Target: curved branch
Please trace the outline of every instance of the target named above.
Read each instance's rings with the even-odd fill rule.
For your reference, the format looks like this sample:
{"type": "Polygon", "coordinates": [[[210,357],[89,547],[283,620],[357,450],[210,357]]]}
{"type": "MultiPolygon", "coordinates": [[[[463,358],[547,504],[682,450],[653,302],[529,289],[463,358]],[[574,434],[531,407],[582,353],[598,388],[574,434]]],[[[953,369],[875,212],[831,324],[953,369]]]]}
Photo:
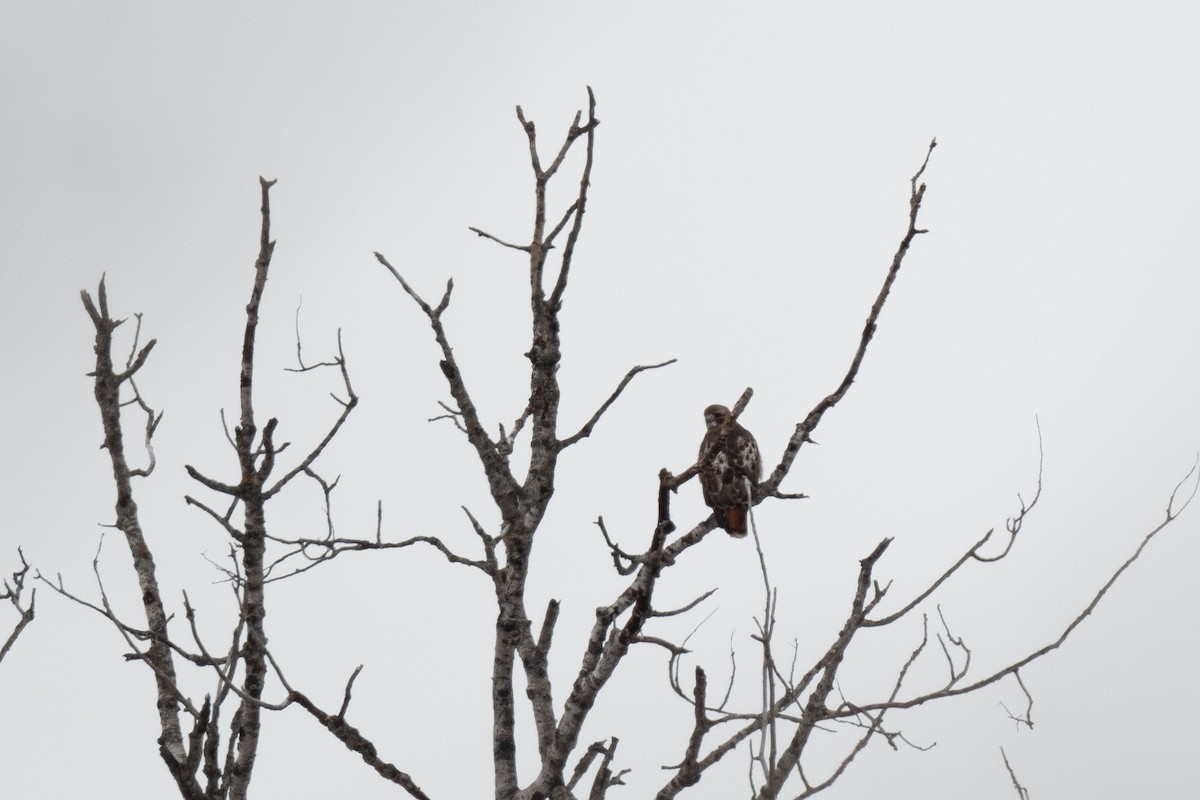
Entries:
{"type": "Polygon", "coordinates": [[[664,611],[653,610],[649,613],[651,617],[667,617],[679,615],[691,610],[710,597],[717,591],[716,587],[705,592],[682,607],[664,611]]]}
{"type": "MultiPolygon", "coordinates": [[[[1174,521],[1191,502],[1200,488],[1200,480],[1194,485],[1186,500],[1176,509],[1175,502],[1179,489],[1194,476],[1200,477],[1195,463],[1172,492],[1167,506],[1165,518],[1146,534],[1133,553],[1114,572],[1093,597],[1084,609],[1069,623],[1055,640],[988,676],[968,685],[955,688],[951,687],[917,696],[905,701],[877,703],[860,706],[859,711],[868,711],[911,708],[928,702],[970,693],[983,688],[1011,674],[1015,675],[1020,669],[1060,647],[1077,627],[1092,613],[1109,590],[1129,567],[1139,558],[1146,547],[1155,536],[1174,521]]],[[[843,717],[854,713],[840,709],[829,714],[830,718],[843,717]]]]}
{"type": "Polygon", "coordinates": [[[585,424],[574,434],[559,441],[558,447],[560,451],[589,436],[601,417],[616,400],[637,374],[646,371],[661,368],[674,363],[678,360],[673,358],[666,361],[650,365],[639,365],[630,369],[612,393],[585,424]]]}
{"type": "MultiPolygon", "coordinates": [[[[909,603],[897,611],[885,617],[864,622],[864,627],[875,627],[887,625],[906,615],[931,595],[969,560],[990,563],[998,561],[1009,554],[1026,517],[1039,501],[1042,489],[1042,480],[1043,460],[1040,455],[1036,493],[1028,505],[1018,496],[1022,505],[1017,515],[1007,521],[1006,526],[1010,536],[1007,546],[1002,552],[994,556],[980,556],[980,550],[992,537],[995,528],[989,529],[985,535],[973,545],[939,577],[909,603]]],[[[1041,436],[1039,427],[1039,451],[1041,454],[1041,436]]]]}

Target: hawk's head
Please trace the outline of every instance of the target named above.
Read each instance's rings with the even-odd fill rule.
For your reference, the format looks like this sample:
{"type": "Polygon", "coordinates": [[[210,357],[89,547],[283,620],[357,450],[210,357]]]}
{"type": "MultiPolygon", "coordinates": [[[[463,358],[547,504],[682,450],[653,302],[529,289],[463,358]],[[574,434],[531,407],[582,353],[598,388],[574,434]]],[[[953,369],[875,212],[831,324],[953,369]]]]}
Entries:
{"type": "Polygon", "coordinates": [[[712,429],[718,427],[732,418],[731,412],[726,406],[715,404],[707,407],[704,412],[705,423],[708,429],[712,429]]]}

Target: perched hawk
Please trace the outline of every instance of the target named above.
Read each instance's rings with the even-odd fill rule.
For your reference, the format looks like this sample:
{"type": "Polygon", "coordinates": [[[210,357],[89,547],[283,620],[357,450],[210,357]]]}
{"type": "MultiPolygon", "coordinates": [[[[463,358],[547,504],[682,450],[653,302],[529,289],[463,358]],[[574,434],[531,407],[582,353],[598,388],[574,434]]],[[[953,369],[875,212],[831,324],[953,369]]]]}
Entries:
{"type": "Polygon", "coordinates": [[[758,446],[753,436],[735,420],[727,406],[711,405],[705,409],[704,414],[707,430],[699,451],[699,477],[705,502],[713,509],[718,525],[734,537],[746,537],[750,496],[748,491],[761,480],[762,464],[758,446]]]}

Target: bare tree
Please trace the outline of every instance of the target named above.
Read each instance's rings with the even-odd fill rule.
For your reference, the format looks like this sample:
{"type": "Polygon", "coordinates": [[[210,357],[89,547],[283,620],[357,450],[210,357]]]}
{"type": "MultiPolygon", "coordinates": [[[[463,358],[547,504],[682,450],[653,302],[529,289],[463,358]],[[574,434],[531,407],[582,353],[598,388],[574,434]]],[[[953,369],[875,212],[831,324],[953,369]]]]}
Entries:
{"type": "MultiPolygon", "coordinates": [[[[852,640],[865,631],[895,624],[929,604],[939,588],[970,563],[994,563],[1009,553],[1026,516],[1040,497],[1040,471],[1037,494],[1008,523],[1009,539],[1002,552],[989,554],[990,530],[925,589],[893,611],[886,612],[887,587],[876,580],[874,570],[892,542],[885,538],[860,563],[851,606],[842,630],[803,675],[784,674],[773,658],[774,592],[762,562],[767,601],[761,625],[763,706],[737,713],[708,701],[706,673],[698,666],[690,693],[680,684],[679,665],[687,649],[647,631],[652,620],[690,611],[711,592],[678,609],[657,609],[653,597],[659,577],[717,527],[713,516],[696,522],[680,537],[670,516],[670,494],[698,472],[695,464],[676,477],[664,469],[659,477],[659,514],[648,528],[646,550],[629,553],[611,539],[602,519],[597,521],[618,573],[630,579],[622,591],[599,605],[573,683],[555,692],[548,667],[560,605],[551,599],[536,626],[527,605],[525,589],[538,530],[554,491],[561,452],[591,435],[599,420],[638,374],[673,362],[634,366],[578,431],[562,432],[559,423],[560,310],[566,293],[588,199],[596,132],[595,99],[590,90],[587,118],[578,113],[548,164],[544,162],[534,124],[517,107],[517,117],[527,137],[534,184],[533,232],[529,241],[517,243],[472,226],[473,233],[527,256],[532,314],[528,400],[509,425],[492,438],[471,393],[442,319],[451,301],[452,281],[435,306],[421,297],[382,253],[376,256],[429,321],[441,353],[440,367],[454,404],[442,406],[477,456],[501,521],[499,530],[487,531],[467,512],[483,549],[475,558],[456,553],[434,536],[391,543],[361,539],[290,540],[284,543],[325,560],[343,552],[423,544],[434,546],[451,562],[472,567],[491,578],[498,612],[492,666],[493,763],[496,799],[604,797],[628,770],[615,769],[617,736],[585,745],[580,740],[583,725],[633,644],[652,644],[668,651],[672,689],[692,706],[695,723],[656,798],[664,800],[693,785],[742,742],[761,737],[753,758],[752,795],[763,800],[777,797],[786,781],[799,775],[805,797],[831,786],[873,737],[903,742],[902,734],[884,727],[884,713],[984,689],[1008,675],[1020,684],[1020,669],[1061,645],[1156,533],[1170,523],[1188,502],[1172,494],[1165,517],[1056,640],[986,676],[967,682],[971,651],[941,618],[943,633],[936,634],[950,673],[945,684],[905,694],[907,672],[928,644],[928,620],[922,623],[922,636],[897,673],[891,693],[879,698],[835,699],[838,671],[852,640]],[[801,760],[813,730],[821,724],[838,724],[859,732],[843,760],[831,774],[810,779],[801,760]],[[514,680],[519,668],[534,722],[539,770],[525,780],[518,778],[514,680]],[[577,191],[565,209],[555,215],[547,207],[547,187],[580,139],[585,145],[577,191]],[[528,426],[530,455],[523,476],[511,460],[515,439],[528,426]],[[594,765],[589,789],[583,780],[594,765]]],[[[921,230],[917,221],[926,187],[921,180],[937,142],[933,142],[910,182],[909,219],[842,381],[798,422],[771,474],[752,489],[752,503],[804,496],[780,490],[796,458],[824,416],[846,395],[857,375],[903,261],[921,230]]],[[[736,417],[753,394],[749,388],[732,407],[736,417]]]]}
{"type": "Polygon", "coordinates": [[[3,589],[0,593],[0,601],[7,600],[18,614],[18,621],[0,648],[0,662],[7,656],[23,630],[33,621],[35,613],[36,590],[31,588],[27,602],[23,596],[26,588],[25,583],[31,568],[25,558],[24,553],[18,550],[21,567],[13,572],[10,578],[3,580],[3,589]]]}
{"type": "MultiPolygon", "coordinates": [[[[1009,520],[1002,550],[990,530],[916,595],[893,603],[877,572],[893,540],[884,539],[858,563],[844,624],[832,641],[808,646],[816,655],[803,673],[781,667],[776,652],[776,593],[756,530],[765,601],[759,623],[761,704],[740,710],[710,697],[706,670],[697,664],[689,687],[680,676],[689,651],[654,628],[657,620],[693,611],[711,591],[678,608],[659,608],[654,592],[665,571],[687,569],[681,557],[718,527],[714,516],[692,521],[681,535],[671,515],[671,495],[697,472],[698,465],[648,478],[647,488],[657,492],[657,515],[646,521],[644,544],[628,549],[612,538],[601,517],[596,524],[624,586],[599,602],[568,686],[554,684],[549,666],[561,604],[552,598],[540,614],[527,606],[532,555],[557,485],[561,453],[592,435],[599,421],[638,375],[673,362],[633,366],[577,430],[560,425],[560,318],[587,207],[599,120],[590,88],[587,113],[578,112],[552,155],[543,154],[534,123],[517,107],[534,179],[534,214],[530,240],[514,242],[476,227],[472,232],[527,259],[531,315],[527,400],[495,434],[480,412],[443,320],[454,290],[450,280],[436,304],[425,300],[383,254],[375,257],[430,323],[450,401],[442,407],[479,462],[500,523],[492,530],[463,508],[480,545],[476,554],[458,553],[437,536],[423,535],[393,541],[384,538],[381,519],[372,535],[344,538],[334,527],[329,500],[336,484],[321,477],[312,465],[356,406],[344,355],[299,370],[327,366],[340,370],[344,391],[340,414],[321,440],[277,478],[277,458],[288,445],[274,442],[275,418],[259,431],[252,398],[255,330],[270,259],[268,181],[262,181],[262,232],[255,280],[247,312],[239,377],[240,419],[229,439],[241,469],[236,481],[220,482],[189,466],[189,475],[229,503],[225,511],[188,497],[227,533],[236,558],[225,572],[237,593],[238,609],[227,648],[216,654],[198,636],[192,604],[183,599],[193,644],[186,648],[174,637],[132,495],[132,478],[148,475],[155,465],[151,440],[159,420],[132,381],[155,344],[134,345],[123,369],[112,366],[112,332],[121,322],[110,317],[102,281],[96,303],[84,292],[84,303],[96,329],[96,392],[117,489],[117,524],[132,551],[146,616],[145,630],[122,623],[104,595],[93,606],[119,628],[136,658],[156,674],[161,753],[185,798],[245,798],[258,746],[260,713],[297,705],[378,773],[413,797],[427,798],[415,778],[382,756],[375,742],[347,720],[358,668],[348,677],[337,712],[324,709],[291,683],[269,649],[265,621],[267,582],[309,571],[344,553],[427,546],[489,583],[497,607],[491,669],[493,780],[496,800],[602,798],[627,775],[616,731],[596,742],[582,740],[584,727],[634,645],[648,644],[666,651],[669,689],[689,705],[693,725],[678,740],[679,759],[667,767],[656,797],[665,800],[702,781],[713,766],[748,748],[751,797],[777,798],[790,781],[801,798],[832,786],[873,738],[895,745],[907,741],[889,722],[896,711],[985,689],[1009,676],[1024,690],[1020,670],[1063,644],[1153,537],[1175,519],[1196,491],[1171,493],[1165,516],[1056,639],[980,677],[968,677],[972,652],[939,612],[937,640],[948,677],[937,685],[908,686],[910,669],[930,648],[929,611],[943,586],[972,565],[996,562],[1009,554],[1042,488],[1009,520]],[[874,629],[899,624],[920,612],[923,618],[911,649],[902,654],[888,693],[862,697],[843,695],[838,678],[852,642],[874,629]],[[324,493],[328,534],[319,538],[278,536],[267,529],[264,507],[288,482],[303,474],[324,493]],[[805,759],[814,730],[831,725],[851,733],[837,767],[816,775],[805,759]],[[124,454],[121,410],[132,406],[144,413],[148,467],[131,469],[124,454]],[[576,188],[564,209],[551,211],[547,191],[575,148],[583,150],[576,188]],[[200,703],[181,692],[175,668],[179,658],[213,673],[214,690],[200,703]],[[532,753],[519,754],[518,707],[525,701],[533,722],[532,753]],[[233,706],[221,759],[220,709],[233,706]],[[528,433],[528,462],[514,460],[514,443],[528,433]],[[264,690],[272,674],[281,689],[273,701],[264,690]],[[532,774],[519,775],[521,761],[537,763],[532,774]],[[192,733],[184,735],[181,713],[192,719],[192,733]]],[[[857,376],[905,258],[918,235],[926,171],[935,141],[909,183],[909,218],[842,381],[800,418],[768,477],[749,490],[752,505],[804,496],[781,490],[797,457],[821,421],[846,395],[857,376]]],[[[743,411],[754,393],[748,388],[733,405],[734,417],[743,411]]],[[[1029,722],[1033,699],[1016,718],[1029,722]]]]}
{"type": "Polygon", "coordinates": [[[125,659],[146,663],[156,678],[155,704],[160,722],[159,751],[182,796],[190,800],[244,799],[247,795],[260,742],[260,715],[270,704],[263,701],[268,669],[265,585],[267,581],[265,505],[299,475],[316,475],[311,467],[357,405],[342,351],[331,361],[309,366],[299,363],[298,372],[328,366],[340,370],[345,398],[335,397],[342,410],[323,437],[280,476],[278,457],[289,445],[275,442],[276,418],[269,419],[260,431],[253,400],[256,333],[261,303],[274,248],[270,235],[269,191],[274,182],[260,179],[262,220],[259,251],[245,321],[238,374],[239,420],[227,437],[240,469],[235,481],[216,480],[189,465],[187,471],[201,486],[224,498],[224,511],[190,495],[185,500],[211,517],[229,536],[231,560],[222,570],[235,592],[237,610],[228,639],[218,651],[206,646],[199,635],[195,611],[184,592],[183,605],[192,641],[189,646],[169,630],[171,615],[156,575],[155,563],[134,496],[134,479],[148,477],[156,466],[153,437],[163,416],[151,407],[134,381],[157,343],[153,339],[140,347],[141,315],[125,365],[115,366],[113,333],[125,321],[111,316],[103,278],[94,299],[84,290],[81,298],[95,330],[94,392],[104,431],[104,448],[110,456],[117,497],[115,527],[123,534],[131,553],[145,617],[144,629],[124,622],[112,606],[99,575],[99,550],[93,563],[100,595],[97,603],[70,593],[60,580],[43,579],[58,592],[102,614],[118,629],[130,650],[125,659]],[[146,466],[132,467],[126,449],[123,413],[126,408],[142,414],[146,466]],[[214,687],[201,701],[186,694],[178,677],[179,660],[212,672],[214,687]]]}

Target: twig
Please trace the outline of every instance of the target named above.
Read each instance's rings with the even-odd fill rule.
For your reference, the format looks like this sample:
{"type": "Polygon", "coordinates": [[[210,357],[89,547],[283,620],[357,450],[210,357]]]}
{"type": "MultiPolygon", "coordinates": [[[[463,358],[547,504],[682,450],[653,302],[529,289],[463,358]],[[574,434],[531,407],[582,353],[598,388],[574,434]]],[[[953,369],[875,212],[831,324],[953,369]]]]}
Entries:
{"type": "Polygon", "coordinates": [[[18,547],[18,552],[22,567],[11,573],[11,584],[7,579],[3,584],[3,592],[0,592],[0,600],[8,599],[18,614],[18,621],[0,649],[0,663],[10,651],[23,630],[33,621],[35,615],[36,595],[36,589],[31,590],[28,604],[22,607],[22,597],[25,587],[25,581],[31,567],[26,560],[22,550],[18,547]]]}
{"type": "Polygon", "coordinates": [[[564,449],[589,436],[601,417],[616,400],[636,375],[644,371],[661,368],[675,363],[677,359],[670,359],[666,361],[651,365],[639,365],[630,369],[612,393],[596,411],[588,421],[574,434],[559,442],[559,450],[564,449]]]}
{"type": "Polygon", "coordinates": [[[1030,796],[1028,790],[1019,782],[1002,746],[1000,749],[1006,769],[1019,796],[1020,800],[1030,800],[1030,796]]]}

